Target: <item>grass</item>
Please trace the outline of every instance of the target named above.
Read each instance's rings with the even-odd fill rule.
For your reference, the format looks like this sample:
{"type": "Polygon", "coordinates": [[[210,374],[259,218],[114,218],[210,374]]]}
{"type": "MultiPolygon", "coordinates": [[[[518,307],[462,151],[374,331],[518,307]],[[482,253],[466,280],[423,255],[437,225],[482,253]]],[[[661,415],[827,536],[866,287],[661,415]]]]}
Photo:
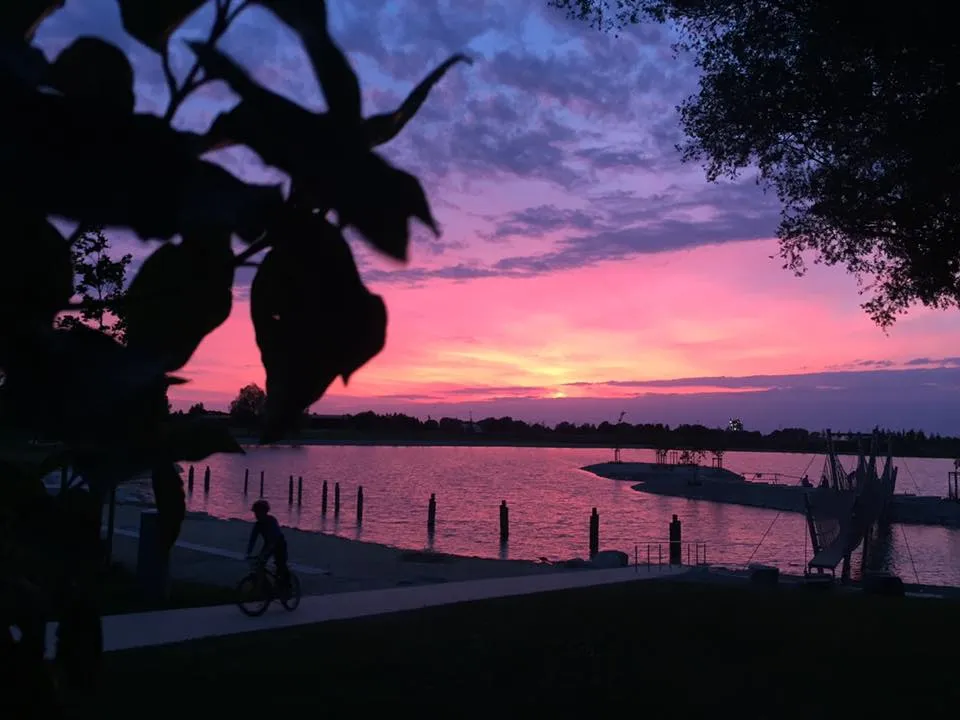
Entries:
{"type": "Polygon", "coordinates": [[[101,581],[100,588],[101,611],[103,615],[122,614],[167,609],[175,609],[232,603],[236,600],[235,589],[199,583],[175,580],[171,582],[169,595],[165,600],[157,601],[144,596],[133,573],[119,565],[113,565],[105,574],[101,581]]]}
{"type": "Polygon", "coordinates": [[[763,591],[747,588],[672,582],[646,582],[457,605],[391,615],[107,654],[106,665],[111,690],[103,705],[107,717],[128,717],[132,700],[148,697],[152,715],[185,707],[248,715],[261,707],[274,712],[306,710],[324,714],[343,707],[353,715],[363,710],[388,709],[393,716],[412,711],[454,717],[478,713],[481,705],[510,716],[522,708],[546,711],[622,713],[653,716],[728,715],[732,717],[833,716],[902,710],[913,716],[926,712],[938,716],[957,706],[956,647],[960,603],[944,601],[825,595],[811,591],[763,591]]]}

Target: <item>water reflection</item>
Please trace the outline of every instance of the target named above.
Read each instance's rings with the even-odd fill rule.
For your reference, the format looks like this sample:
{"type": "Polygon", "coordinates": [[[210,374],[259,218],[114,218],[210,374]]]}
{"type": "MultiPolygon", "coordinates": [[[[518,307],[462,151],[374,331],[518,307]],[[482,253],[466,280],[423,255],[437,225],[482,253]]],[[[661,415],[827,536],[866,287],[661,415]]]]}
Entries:
{"type": "MultiPolygon", "coordinates": [[[[811,553],[802,515],[710,503],[642,494],[631,490],[629,484],[600,479],[578,468],[608,457],[605,450],[533,448],[316,446],[297,448],[249,448],[248,454],[211,457],[211,494],[193,493],[187,507],[222,517],[248,517],[249,499],[242,494],[246,469],[254,480],[262,472],[264,497],[275,505],[277,517],[284,525],[356,536],[353,501],[361,484],[367,494],[362,530],[364,539],[417,550],[424,546],[424,505],[429,513],[431,494],[444,524],[442,533],[427,534],[427,548],[439,551],[490,557],[501,557],[498,518],[501,501],[506,500],[510,511],[509,555],[513,558],[563,559],[587,555],[590,510],[596,506],[601,516],[600,549],[620,549],[643,560],[648,549],[655,563],[658,544],[666,540],[669,518],[676,513],[683,523],[684,541],[704,543],[708,562],[738,564],[747,561],[801,569],[811,553]],[[342,522],[332,506],[322,512],[323,481],[340,486],[343,512],[351,512],[351,522],[342,522]],[[303,477],[303,504],[287,507],[290,474],[303,477]]],[[[922,581],[960,584],[960,530],[909,526],[893,530],[871,557],[912,581],[914,564],[922,581]]],[[[818,473],[820,459],[809,455],[730,452],[724,456],[724,466],[747,475],[759,471],[799,477],[807,467],[818,473]]],[[[907,460],[909,491],[944,495],[950,460],[911,459],[907,460]]],[[[625,450],[623,460],[654,460],[653,451],[625,450]]]]}

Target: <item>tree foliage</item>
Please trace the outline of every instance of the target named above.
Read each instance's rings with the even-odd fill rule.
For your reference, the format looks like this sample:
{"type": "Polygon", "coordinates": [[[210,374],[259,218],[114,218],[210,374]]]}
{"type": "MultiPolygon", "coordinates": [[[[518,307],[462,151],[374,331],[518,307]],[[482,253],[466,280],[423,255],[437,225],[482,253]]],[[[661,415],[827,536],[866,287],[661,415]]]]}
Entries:
{"type": "Polygon", "coordinates": [[[70,248],[74,277],[74,290],[79,308],[76,312],[61,315],[57,320],[57,328],[68,329],[80,324],[86,324],[122,342],[125,338],[126,323],[123,302],[125,291],[127,269],[133,258],[129,253],[115,259],[110,255],[111,246],[101,227],[78,233],[70,248]]]}
{"type": "Polygon", "coordinates": [[[231,419],[244,426],[250,426],[256,424],[262,417],[266,405],[267,395],[257,384],[248,384],[239,390],[237,397],[230,403],[229,412],[231,419]]]}
{"type": "Polygon", "coordinates": [[[670,23],[680,31],[679,50],[691,53],[701,72],[699,91],[680,105],[680,122],[688,138],[680,148],[685,160],[703,161],[710,181],[757,167],[761,183],[775,190],[784,206],[778,235],[785,267],[803,273],[805,256],[812,254],[817,262],[843,266],[857,277],[867,298],[863,306],[875,321],[886,327],[914,303],[941,308],[960,305],[960,142],[953,131],[954,108],[960,98],[960,45],[945,7],[924,0],[901,13],[881,12],[864,2],[825,3],[814,0],[617,0],[551,0],[551,4],[600,28],[614,28],[647,19],[670,23]]]}
{"type": "Polygon", "coordinates": [[[60,618],[56,686],[78,715],[95,684],[100,645],[95,586],[102,501],[115,485],[145,471],[151,474],[160,522],[161,546],[167,550],[177,537],[186,506],[177,461],[197,461],[215,452],[243,452],[225,427],[197,413],[170,415],[166,393],[203,339],[230,315],[235,269],[262,256],[252,292],[251,313],[267,376],[261,441],[283,439],[337,376],[346,379],[383,349],[387,315],[382,299],[366,290],[342,232],[351,227],[381,252],[404,261],[408,255],[409,221],[416,218],[436,233],[437,225],[420,182],[373,151],[404,129],[442,74],[465,57],[456,55],[430,74],[393,113],[364,115],[358,78],[328,30],[323,0],[118,0],[125,30],[157,54],[169,86],[170,103],[162,117],[135,112],[134,72],[123,50],[97,37],[79,37],[50,62],[30,41],[39,22],[64,4],[57,0],[25,0],[0,7],[0,133],[5,173],[16,180],[3,194],[4,244],[11,258],[0,286],[0,473],[0,650],[4,666],[20,668],[13,693],[53,697],[40,622],[60,618]],[[264,5],[300,37],[327,101],[328,111],[312,112],[258,83],[216,45],[236,17],[251,5],[264,5]],[[172,122],[186,97],[208,81],[223,80],[241,100],[202,134],[176,129],[172,122]],[[292,190],[247,183],[205,158],[209,150],[243,144],[289,176],[292,190]],[[121,227],[158,246],[144,261],[121,301],[117,296],[128,261],[104,262],[101,227],[121,227]],[[215,15],[207,40],[189,42],[196,64],[181,81],[170,71],[169,50],[175,30],[206,3],[215,15]],[[101,315],[80,315],[86,322],[56,323],[76,292],[101,315]],[[69,470],[68,488],[55,498],[43,488],[42,476],[59,467],[69,470]],[[80,232],[67,240],[49,223],[52,216],[80,223],[80,232]],[[15,624],[23,636],[18,642],[6,630],[15,624]],[[123,318],[121,328],[103,321],[109,316],[123,318]],[[82,268],[75,287],[73,266],[82,268]]]}

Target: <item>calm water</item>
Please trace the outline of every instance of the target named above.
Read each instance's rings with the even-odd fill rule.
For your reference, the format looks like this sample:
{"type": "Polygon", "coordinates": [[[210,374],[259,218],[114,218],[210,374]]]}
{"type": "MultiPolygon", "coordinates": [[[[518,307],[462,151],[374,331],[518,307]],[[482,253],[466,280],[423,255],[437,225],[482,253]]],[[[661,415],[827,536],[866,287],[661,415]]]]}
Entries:
{"type": "MultiPolygon", "coordinates": [[[[429,547],[425,526],[429,494],[437,494],[437,528],[432,547],[438,551],[492,557],[563,559],[588,555],[588,525],[591,509],[597,506],[601,517],[601,548],[638,552],[643,562],[650,542],[654,559],[673,513],[683,521],[683,540],[705,542],[708,562],[742,564],[748,561],[771,564],[799,573],[810,553],[804,519],[800,515],[644,494],[631,490],[629,483],[601,479],[578,469],[587,464],[608,460],[612,452],[600,449],[440,447],[311,446],[299,448],[250,449],[246,456],[217,456],[210,459],[212,482],[208,497],[202,491],[203,466],[198,466],[189,509],[223,517],[249,517],[249,505],[258,494],[260,470],[265,471],[265,494],[282,524],[414,549],[429,547]],[[510,506],[510,542],[501,552],[498,534],[498,508],[502,499],[510,506]],[[304,477],[303,507],[287,506],[289,474],[304,477]],[[362,527],[356,527],[356,488],[363,485],[365,500],[362,527]],[[342,503],[339,521],[332,517],[334,481],[341,483],[342,503]],[[330,487],[328,517],[320,515],[322,480],[327,479],[330,487]],[[250,469],[250,496],[243,497],[244,468],[250,469]]],[[[933,527],[895,526],[881,552],[885,565],[908,581],[960,586],[960,531],[933,527]]],[[[819,478],[823,456],[763,453],[727,453],[724,466],[751,477],[759,472],[819,478]]],[[[908,459],[899,461],[898,492],[944,495],[950,460],[908,459]]],[[[625,450],[624,460],[653,461],[653,451],[625,450]]],[[[845,466],[852,467],[855,459],[845,458],[845,466]]]]}

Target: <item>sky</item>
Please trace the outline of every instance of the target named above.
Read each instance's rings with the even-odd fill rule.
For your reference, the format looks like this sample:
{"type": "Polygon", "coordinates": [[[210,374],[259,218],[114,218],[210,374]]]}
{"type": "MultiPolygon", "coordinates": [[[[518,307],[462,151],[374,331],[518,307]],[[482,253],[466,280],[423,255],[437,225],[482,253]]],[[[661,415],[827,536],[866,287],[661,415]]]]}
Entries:
{"type": "MultiPolygon", "coordinates": [[[[350,238],[362,273],[371,290],[383,296],[389,312],[387,349],[343,385],[338,381],[312,411],[327,414],[372,410],[425,416],[507,416],[549,423],[614,421],[622,410],[627,421],[723,425],[733,416],[757,431],[799,426],[817,429],[915,428],[960,435],[960,314],[916,308],[885,334],[864,315],[856,281],[840,269],[814,265],[802,279],[783,269],[777,254],[778,203],[747,172],[737,182],[707,183],[699,165],[682,163],[675,146],[682,138],[675,106],[697,88],[697,71],[688,58],[672,53],[670,28],[642,24],[613,37],[566,18],[543,0],[328,0],[331,29],[360,76],[366,115],[393,109],[418,81],[451,53],[467,52],[475,64],[454,67],[401,135],[381,150],[390,161],[421,178],[443,232],[439,239],[416,227],[408,266],[374,255],[361,239],[350,238]]],[[[204,342],[180,375],[191,380],[170,393],[174,405],[225,409],[243,384],[265,382],[249,316],[248,293],[253,270],[238,273],[232,316],[204,342]]],[[[323,110],[323,99],[297,37],[267,11],[255,6],[243,12],[219,46],[265,85],[313,110],[323,110]]],[[[135,71],[138,112],[161,113],[168,99],[158,55],[124,34],[114,0],[71,0],[40,27],[35,42],[50,58],[84,34],[109,39],[127,52],[135,71]]],[[[174,123],[200,132],[237,100],[225,86],[214,82],[184,104],[174,123]]],[[[215,160],[250,182],[281,182],[284,176],[244,148],[219,152],[215,160]]],[[[171,38],[174,73],[183,78],[194,59],[183,40],[203,38],[212,14],[204,7],[171,38]]],[[[133,252],[136,264],[154,248],[119,229],[107,230],[117,250],[133,252]]]]}

